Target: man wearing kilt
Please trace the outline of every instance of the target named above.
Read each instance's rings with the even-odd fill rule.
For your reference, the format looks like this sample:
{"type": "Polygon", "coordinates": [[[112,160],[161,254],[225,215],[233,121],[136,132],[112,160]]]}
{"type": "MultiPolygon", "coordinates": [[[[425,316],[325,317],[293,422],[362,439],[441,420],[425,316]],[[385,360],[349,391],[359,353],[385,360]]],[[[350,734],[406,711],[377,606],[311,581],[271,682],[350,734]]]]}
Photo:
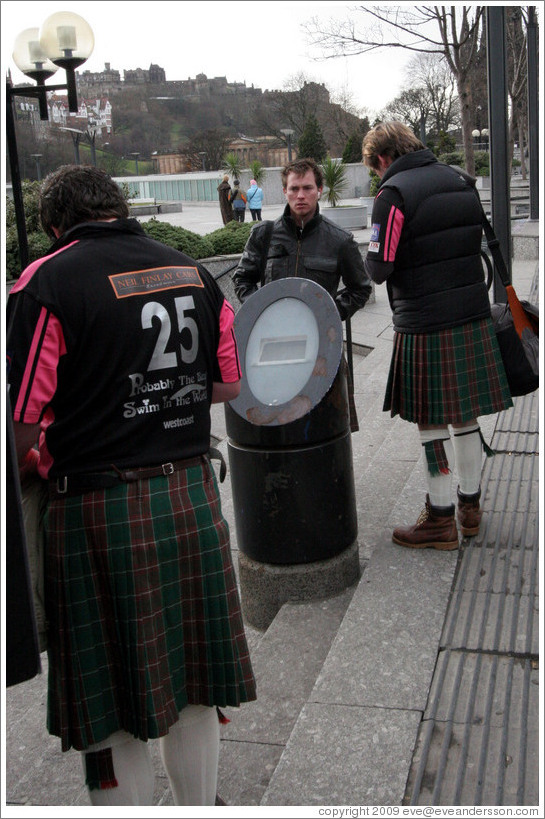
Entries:
{"type": "Polygon", "coordinates": [[[458,548],[458,536],[450,475],[455,464],[458,475],[457,500],[458,523],[464,537],[478,534],[481,519],[480,482],[483,449],[488,456],[494,454],[484,442],[477,416],[495,413],[513,405],[490,316],[490,306],[480,256],[482,232],[481,207],[473,187],[457,170],[439,162],[405,124],[398,122],[379,123],[363,138],[363,162],[382,178],[372,212],[372,231],[365,266],[369,276],[377,283],[386,282],[395,332],[392,357],[383,410],[417,424],[426,459],[427,491],[425,507],[415,525],[395,528],[392,541],[406,547],[450,550],[458,548]]]}
{"type": "Polygon", "coordinates": [[[209,451],[211,403],[228,401],[238,395],[240,372],[233,326],[234,311],[207,270],[187,256],[148,237],[136,220],[128,218],[128,207],[119,187],[107,174],[90,166],[65,166],[47,177],[41,190],[40,217],[45,231],[54,241],[48,256],[30,264],[12,289],[8,302],[8,377],[19,463],[23,475],[33,470],[48,484],[49,500],[46,513],[45,603],[48,622],[48,731],[61,738],[62,750],[81,750],[92,805],[153,805],[154,775],[147,740],[156,737],[176,805],[214,805],[219,751],[219,708],[255,699],[255,684],[242,621],[226,523],[209,451]]]}

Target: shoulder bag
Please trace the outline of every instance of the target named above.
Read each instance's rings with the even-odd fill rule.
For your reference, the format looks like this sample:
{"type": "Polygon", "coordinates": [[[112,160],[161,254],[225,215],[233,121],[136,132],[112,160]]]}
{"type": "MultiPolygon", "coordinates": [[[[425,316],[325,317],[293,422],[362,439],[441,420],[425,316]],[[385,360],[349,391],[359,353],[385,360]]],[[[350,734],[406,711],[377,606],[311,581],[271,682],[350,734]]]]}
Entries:
{"type": "MultiPolygon", "coordinates": [[[[481,204],[483,226],[488,246],[507,295],[507,303],[492,303],[491,308],[492,318],[511,394],[514,397],[529,394],[539,387],[539,308],[525,300],[519,300],[514,288],[509,280],[506,265],[500,249],[499,242],[481,204]]],[[[488,271],[487,283],[490,290],[493,279],[493,270],[491,260],[483,250],[482,256],[488,271]]]]}

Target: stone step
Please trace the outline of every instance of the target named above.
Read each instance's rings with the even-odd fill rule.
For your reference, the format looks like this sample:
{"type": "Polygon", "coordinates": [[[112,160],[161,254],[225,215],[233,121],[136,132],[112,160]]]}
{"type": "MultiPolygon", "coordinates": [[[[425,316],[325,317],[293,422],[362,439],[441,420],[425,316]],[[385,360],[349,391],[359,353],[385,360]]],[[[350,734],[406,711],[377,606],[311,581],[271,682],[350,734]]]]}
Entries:
{"type": "Polygon", "coordinates": [[[458,553],[414,553],[392,545],[389,532],[384,531],[356,590],[308,701],[304,706],[261,801],[261,805],[328,805],[401,805],[420,722],[430,687],[444,619],[444,606],[452,584],[458,553]]]}
{"type": "Polygon", "coordinates": [[[309,603],[286,603],[251,653],[257,683],[258,699],[252,703],[246,703],[240,711],[230,708],[223,709],[230,722],[222,731],[218,791],[228,805],[259,805],[297,720],[307,701],[341,623],[354,591],[354,586],[336,597],[309,603]]]}
{"type": "MultiPolygon", "coordinates": [[[[247,632],[258,685],[258,698],[255,703],[247,704],[238,712],[225,708],[231,722],[223,731],[218,790],[228,804],[260,805],[290,742],[294,729],[305,716],[312,700],[312,691],[328,660],[332,644],[342,638],[345,615],[353,595],[358,594],[365,579],[367,561],[374,549],[378,520],[384,521],[389,515],[389,498],[402,494],[404,485],[414,472],[421,448],[411,425],[390,418],[382,411],[384,370],[388,356],[388,345],[378,345],[367,356],[355,358],[355,390],[365,392],[366,400],[356,402],[365,409],[360,412],[360,431],[354,434],[364,439],[355,448],[354,468],[359,528],[358,537],[363,574],[360,583],[336,597],[321,601],[284,604],[267,631],[261,634],[250,627],[247,632]],[[385,457],[389,461],[398,460],[398,467],[388,480],[383,467],[385,457]],[[382,369],[382,378],[375,378],[378,369],[382,369]]],[[[298,804],[284,793],[275,804],[298,804]]]]}

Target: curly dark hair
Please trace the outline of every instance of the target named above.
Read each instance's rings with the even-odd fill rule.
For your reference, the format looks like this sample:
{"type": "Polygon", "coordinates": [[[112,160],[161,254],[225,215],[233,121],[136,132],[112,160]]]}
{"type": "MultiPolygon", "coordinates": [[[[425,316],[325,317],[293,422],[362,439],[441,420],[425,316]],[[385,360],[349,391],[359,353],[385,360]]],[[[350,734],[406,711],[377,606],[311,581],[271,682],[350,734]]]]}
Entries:
{"type": "Polygon", "coordinates": [[[64,165],[46,177],[41,187],[39,211],[42,227],[50,238],[55,238],[53,227],[62,234],[72,227],[83,222],[115,218],[126,218],[129,214],[128,205],[119,186],[107,173],[92,166],[80,165],[64,165]]]}
{"type": "Polygon", "coordinates": [[[281,175],[283,188],[287,188],[287,179],[289,173],[293,173],[299,176],[303,176],[309,171],[313,171],[317,187],[322,189],[323,185],[323,176],[321,168],[313,158],[301,158],[291,162],[283,168],[281,175]]]}

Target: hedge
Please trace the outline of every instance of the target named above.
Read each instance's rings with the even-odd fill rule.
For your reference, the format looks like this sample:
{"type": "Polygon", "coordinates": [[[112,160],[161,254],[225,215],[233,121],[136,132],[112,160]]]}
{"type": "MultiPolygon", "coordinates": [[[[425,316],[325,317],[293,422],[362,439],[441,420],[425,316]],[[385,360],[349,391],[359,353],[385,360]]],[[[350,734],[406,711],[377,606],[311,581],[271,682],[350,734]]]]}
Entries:
{"type": "Polygon", "coordinates": [[[206,236],[202,236],[179,226],[174,226],[167,222],[161,222],[154,218],[140,224],[147,234],[154,239],[160,242],[176,249],[195,259],[200,259],[209,257],[215,255],[214,248],[212,244],[206,236]]]}
{"type": "MultiPolygon", "coordinates": [[[[162,243],[175,248],[197,260],[219,255],[229,255],[242,253],[250,233],[256,222],[230,222],[224,227],[204,236],[195,233],[184,228],[152,218],[140,225],[149,236],[162,243]]],[[[39,192],[39,184],[28,185],[24,182],[25,206],[25,213],[31,216],[27,220],[29,263],[47,254],[51,245],[49,238],[39,227],[37,220],[37,204],[39,192]]],[[[6,217],[7,228],[6,235],[6,275],[8,280],[16,279],[21,274],[18,247],[18,240],[15,222],[15,213],[12,200],[8,198],[6,217]]]]}
{"type": "Polygon", "coordinates": [[[213,255],[228,255],[242,253],[247,241],[255,222],[238,222],[232,221],[227,223],[224,227],[206,235],[207,240],[213,245],[214,251],[213,255]]]}

